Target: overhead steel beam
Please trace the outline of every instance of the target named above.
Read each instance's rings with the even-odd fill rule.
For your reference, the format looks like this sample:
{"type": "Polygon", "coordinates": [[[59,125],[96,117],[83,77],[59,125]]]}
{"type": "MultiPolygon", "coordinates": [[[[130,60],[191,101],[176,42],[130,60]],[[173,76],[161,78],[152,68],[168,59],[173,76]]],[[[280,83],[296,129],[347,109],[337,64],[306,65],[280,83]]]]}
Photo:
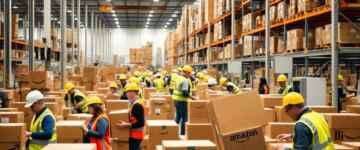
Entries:
{"type": "Polygon", "coordinates": [[[3,81],[4,85],[4,88],[10,88],[11,84],[11,79],[12,65],[12,59],[11,55],[12,49],[12,39],[11,35],[12,31],[11,25],[12,13],[12,0],[4,0],[4,51],[5,49],[4,56],[4,77],[3,81]]]}
{"type": "Polygon", "coordinates": [[[61,15],[60,19],[61,25],[61,44],[60,63],[60,71],[61,77],[60,75],[61,85],[61,90],[64,86],[64,80],[65,80],[64,76],[65,72],[65,68],[66,48],[66,39],[65,35],[66,21],[66,0],[62,0],[61,3],[61,7],[60,11],[61,15]]]}
{"type": "Polygon", "coordinates": [[[28,59],[29,63],[28,68],[29,66],[29,71],[32,72],[33,70],[34,49],[34,18],[35,14],[34,10],[35,8],[34,6],[35,0],[28,0],[28,32],[29,30],[28,35],[28,44],[27,48],[28,52],[28,59]]]}

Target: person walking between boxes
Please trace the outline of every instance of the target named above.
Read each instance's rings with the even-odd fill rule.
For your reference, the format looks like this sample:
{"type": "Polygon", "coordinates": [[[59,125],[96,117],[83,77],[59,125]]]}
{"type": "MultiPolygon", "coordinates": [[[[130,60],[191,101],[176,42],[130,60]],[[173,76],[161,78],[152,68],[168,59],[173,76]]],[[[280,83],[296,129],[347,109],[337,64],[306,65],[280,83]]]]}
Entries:
{"type": "Polygon", "coordinates": [[[111,82],[109,86],[109,92],[107,96],[109,99],[109,97],[113,98],[117,97],[115,98],[120,98],[120,91],[118,90],[119,88],[116,82],[111,82]]]}
{"type": "Polygon", "coordinates": [[[89,113],[93,115],[91,119],[86,121],[84,125],[83,124],[84,136],[83,143],[95,143],[96,145],[97,150],[111,150],[110,129],[110,122],[106,114],[105,113],[102,105],[104,105],[103,101],[98,97],[94,97],[89,98],[89,101],[87,101],[86,106],[88,107],[89,113]]]}
{"type": "Polygon", "coordinates": [[[82,92],[77,89],[76,89],[74,84],[69,82],[65,84],[64,89],[66,94],[65,95],[65,99],[67,106],[70,106],[74,108],[73,111],[75,113],[87,113],[88,111],[88,110],[85,104],[87,100],[87,98],[82,92]]]}
{"type": "Polygon", "coordinates": [[[154,82],[154,85],[158,93],[159,92],[163,92],[165,89],[165,85],[164,81],[161,77],[161,75],[162,74],[158,73],[154,75],[155,78],[153,82],[154,82]]]}
{"type": "Polygon", "coordinates": [[[289,93],[293,91],[293,89],[291,85],[287,85],[288,79],[284,74],[282,74],[278,76],[277,81],[280,87],[280,88],[278,92],[278,94],[282,94],[284,96],[289,93]]]}
{"type": "Polygon", "coordinates": [[[130,127],[129,134],[129,150],[140,150],[140,145],[144,137],[145,116],[144,112],[144,108],[140,102],[139,103],[138,92],[140,91],[140,87],[135,83],[129,83],[126,87],[126,93],[130,104],[129,105],[129,120],[130,124],[125,121],[121,120],[116,125],[121,128],[125,128],[130,127]]]}
{"type": "Polygon", "coordinates": [[[192,98],[192,83],[190,79],[192,75],[192,67],[187,65],[182,68],[182,75],[177,76],[176,79],[175,87],[172,95],[172,99],[174,100],[176,111],[176,116],[175,120],[178,125],[179,123],[180,129],[180,135],[185,135],[185,123],[187,122],[188,118],[187,114],[188,112],[188,107],[187,102],[189,98],[192,98]]]}
{"type": "Polygon", "coordinates": [[[240,92],[240,90],[238,86],[237,86],[232,82],[228,81],[228,79],[224,77],[221,77],[219,83],[220,81],[220,86],[225,87],[227,91],[233,94],[239,94],[240,92]]]}
{"type": "Polygon", "coordinates": [[[40,150],[48,144],[53,143],[55,143],[57,139],[56,130],[56,121],[55,117],[49,108],[46,107],[44,102],[43,100],[44,96],[40,91],[36,90],[29,92],[26,96],[26,102],[25,107],[27,108],[31,108],[31,111],[36,115],[34,115],[30,125],[30,131],[25,133],[25,134],[28,138],[27,144],[29,149],[30,150],[40,150]]]}
{"type": "MultiPolygon", "coordinates": [[[[293,139],[293,149],[300,150],[334,150],[334,145],[332,141],[329,127],[324,117],[320,114],[311,110],[305,106],[304,99],[302,95],[295,92],[291,92],[283,97],[283,107],[288,115],[293,119],[297,120],[295,126],[293,134],[282,134],[277,137],[281,140],[289,140],[293,139]]],[[[289,149],[288,147],[284,149],[289,149]]]]}

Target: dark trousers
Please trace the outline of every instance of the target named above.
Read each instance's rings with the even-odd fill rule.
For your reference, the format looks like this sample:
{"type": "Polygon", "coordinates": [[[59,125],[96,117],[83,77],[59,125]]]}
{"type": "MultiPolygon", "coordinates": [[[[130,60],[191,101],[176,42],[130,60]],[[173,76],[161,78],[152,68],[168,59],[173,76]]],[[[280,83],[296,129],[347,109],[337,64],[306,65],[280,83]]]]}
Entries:
{"type": "Polygon", "coordinates": [[[129,138],[129,150],[141,150],[140,145],[142,141],[142,140],[135,139],[131,138],[129,138]]]}
{"type": "Polygon", "coordinates": [[[176,123],[180,125],[180,135],[185,135],[185,124],[188,120],[188,115],[187,117],[188,109],[187,102],[175,102],[176,112],[176,117],[175,119],[176,123]]]}

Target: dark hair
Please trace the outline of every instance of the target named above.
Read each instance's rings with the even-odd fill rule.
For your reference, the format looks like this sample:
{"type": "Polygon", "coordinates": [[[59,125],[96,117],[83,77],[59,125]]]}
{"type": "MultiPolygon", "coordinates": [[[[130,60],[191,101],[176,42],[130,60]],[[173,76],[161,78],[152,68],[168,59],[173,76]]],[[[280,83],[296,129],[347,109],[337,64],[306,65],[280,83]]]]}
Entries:
{"type": "Polygon", "coordinates": [[[296,108],[297,108],[301,109],[305,107],[304,103],[300,103],[302,104],[294,104],[296,105],[292,104],[287,105],[285,109],[288,110],[295,107],[296,108]]]}
{"type": "Polygon", "coordinates": [[[103,106],[102,108],[101,104],[92,104],[88,106],[91,107],[94,109],[94,116],[93,117],[95,118],[104,113],[103,106]]]}

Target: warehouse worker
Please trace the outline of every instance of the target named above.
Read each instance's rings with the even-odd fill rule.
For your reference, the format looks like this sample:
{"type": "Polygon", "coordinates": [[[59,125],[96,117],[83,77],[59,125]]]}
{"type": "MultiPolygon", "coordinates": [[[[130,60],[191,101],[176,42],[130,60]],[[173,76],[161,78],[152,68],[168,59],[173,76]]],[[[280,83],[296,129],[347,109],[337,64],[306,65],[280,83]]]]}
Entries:
{"type": "Polygon", "coordinates": [[[78,113],[87,113],[88,111],[86,106],[85,105],[86,100],[87,102],[87,98],[80,90],[76,89],[74,84],[69,82],[65,84],[64,88],[66,95],[65,94],[65,99],[67,106],[70,106],[74,108],[73,112],[78,113]]]}
{"type": "Polygon", "coordinates": [[[214,91],[216,90],[214,89],[217,84],[218,86],[218,83],[216,79],[211,77],[208,79],[208,86],[209,90],[214,91]]]}
{"type": "Polygon", "coordinates": [[[290,92],[294,91],[293,90],[291,85],[287,85],[288,80],[287,77],[283,74],[282,74],[278,76],[277,81],[280,87],[279,92],[278,90],[278,94],[282,94],[284,96],[290,92]]]}
{"type": "Polygon", "coordinates": [[[124,89],[126,85],[127,81],[127,76],[124,74],[120,74],[118,78],[120,82],[119,81],[120,90],[119,88],[119,93],[120,99],[127,99],[126,94],[124,91],[125,91],[124,89]]]}
{"type": "Polygon", "coordinates": [[[221,77],[219,83],[220,81],[220,86],[225,87],[227,91],[233,94],[239,94],[240,92],[240,90],[238,86],[237,86],[233,83],[229,81],[228,80],[227,78],[223,77],[221,77]]]}
{"type": "Polygon", "coordinates": [[[119,90],[118,86],[116,82],[111,82],[109,86],[109,92],[106,97],[112,99],[116,99],[120,98],[120,94],[121,94],[119,90]]]}
{"type": "Polygon", "coordinates": [[[143,74],[143,82],[146,88],[147,87],[150,88],[148,87],[153,87],[153,83],[150,77],[152,76],[152,72],[148,71],[145,71],[143,74]]]}
{"type": "Polygon", "coordinates": [[[109,119],[105,113],[102,105],[104,104],[102,100],[98,97],[95,96],[90,98],[86,105],[88,108],[90,114],[92,114],[92,115],[91,119],[87,120],[83,126],[84,136],[83,143],[92,143],[96,144],[96,150],[111,150],[110,129],[110,123],[109,119]]]}
{"type": "Polygon", "coordinates": [[[139,101],[138,92],[140,91],[140,87],[136,84],[135,83],[131,83],[126,86],[126,93],[130,104],[129,109],[129,120],[128,122],[123,120],[119,120],[119,123],[115,124],[120,128],[126,128],[130,127],[129,136],[129,150],[140,150],[140,145],[144,137],[144,131],[145,121],[144,108],[140,102],[139,101]]]}
{"type": "Polygon", "coordinates": [[[187,65],[182,68],[182,74],[177,76],[176,79],[175,88],[172,95],[176,109],[176,117],[175,119],[176,123],[180,125],[180,135],[185,135],[185,122],[186,124],[188,118],[187,113],[188,109],[187,102],[189,98],[192,98],[192,84],[190,78],[192,75],[192,67],[187,65]]]}
{"type": "Polygon", "coordinates": [[[162,80],[161,75],[162,74],[158,73],[154,75],[155,78],[153,82],[154,82],[154,85],[158,93],[159,92],[163,92],[165,90],[165,86],[164,83],[165,85],[163,78],[162,80]]]}
{"type": "Polygon", "coordinates": [[[293,134],[282,134],[277,137],[281,140],[289,140],[293,139],[293,149],[300,150],[334,150],[334,146],[331,137],[329,128],[327,123],[323,116],[313,111],[306,107],[305,108],[304,99],[301,94],[295,92],[291,92],[283,97],[283,107],[288,115],[293,119],[297,120],[295,126],[293,134]]]}
{"type": "Polygon", "coordinates": [[[179,77],[180,72],[181,74],[182,68],[180,67],[176,68],[178,69],[173,69],[171,74],[169,78],[166,79],[166,82],[169,87],[169,93],[172,94],[173,94],[173,90],[174,91],[177,78],[178,75],[179,77]]]}
{"type": "Polygon", "coordinates": [[[53,114],[50,109],[47,108],[43,100],[44,96],[40,91],[36,90],[29,92],[26,96],[26,103],[25,107],[27,108],[31,108],[31,111],[36,115],[34,115],[30,125],[30,132],[26,132],[25,135],[29,138],[28,142],[29,146],[29,150],[40,150],[48,144],[53,143],[55,143],[57,139],[56,132],[56,125],[55,127],[56,121],[55,117],[53,114]]]}
{"type": "Polygon", "coordinates": [[[340,73],[337,77],[338,83],[338,92],[337,105],[338,109],[337,107],[338,112],[341,112],[343,110],[342,105],[346,100],[354,96],[356,96],[351,94],[352,93],[356,93],[356,91],[351,91],[347,89],[345,84],[344,82],[344,78],[340,73]]]}

